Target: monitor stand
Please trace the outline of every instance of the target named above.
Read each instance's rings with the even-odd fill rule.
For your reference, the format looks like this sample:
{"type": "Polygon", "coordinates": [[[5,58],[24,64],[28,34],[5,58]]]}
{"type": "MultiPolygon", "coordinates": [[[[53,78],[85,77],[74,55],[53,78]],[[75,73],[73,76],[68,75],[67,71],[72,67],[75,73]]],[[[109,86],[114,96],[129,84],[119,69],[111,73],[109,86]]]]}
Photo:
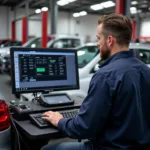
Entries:
{"type": "MultiPolygon", "coordinates": [[[[38,99],[39,97],[37,93],[38,92],[34,92],[33,94],[34,98],[32,99],[38,99]]],[[[48,91],[44,91],[40,93],[44,94],[43,95],[51,93],[48,91]]]]}

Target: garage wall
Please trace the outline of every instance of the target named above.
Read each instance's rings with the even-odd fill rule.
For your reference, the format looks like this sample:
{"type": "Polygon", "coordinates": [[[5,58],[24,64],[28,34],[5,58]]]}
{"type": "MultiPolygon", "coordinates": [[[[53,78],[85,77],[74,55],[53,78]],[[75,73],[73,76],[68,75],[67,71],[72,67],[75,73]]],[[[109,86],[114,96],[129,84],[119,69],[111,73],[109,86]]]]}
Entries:
{"type": "Polygon", "coordinates": [[[98,22],[98,20],[99,16],[97,15],[89,15],[81,17],[77,18],[73,18],[75,19],[75,23],[74,32],[79,34],[79,36],[84,37],[84,40],[92,41],[96,41],[96,33],[98,22]]]}
{"type": "MultiPolygon", "coordinates": [[[[96,41],[96,35],[97,21],[99,17],[98,15],[89,15],[77,18],[72,17],[72,13],[63,12],[59,13],[61,12],[58,13],[57,28],[57,33],[60,34],[70,34],[74,35],[77,34],[83,38],[85,42],[85,40],[92,41],[96,41]]],[[[0,7],[0,38],[11,38],[11,21],[14,20],[14,12],[9,9],[11,8],[5,7],[0,7]]],[[[41,36],[41,15],[37,15],[30,18],[34,19],[33,18],[37,20],[29,20],[29,36],[41,36]]],[[[150,25],[150,17],[148,18],[146,18],[142,19],[140,30],[140,36],[150,36],[150,30],[148,30],[150,25]]],[[[21,40],[22,36],[22,32],[21,27],[22,29],[22,24],[21,20],[16,22],[16,38],[19,40],[21,40]]],[[[20,18],[25,16],[25,9],[18,9],[16,13],[17,18],[20,18]]],[[[51,32],[51,23],[50,12],[49,14],[48,33],[49,35],[51,32]]],[[[34,10],[30,10],[29,14],[34,12],[34,10]]]]}
{"type": "MultiPolygon", "coordinates": [[[[92,41],[96,41],[96,33],[97,21],[99,16],[92,15],[88,15],[83,17],[77,18],[72,17],[72,13],[62,12],[58,12],[57,29],[57,34],[69,34],[74,35],[78,34],[79,36],[83,38],[84,42],[88,37],[88,40],[92,41]]],[[[30,17],[29,24],[29,36],[37,36],[35,37],[41,36],[41,24],[42,26],[41,19],[41,14],[37,15],[30,17]],[[35,19],[37,20],[32,20],[35,19]]],[[[16,31],[16,39],[21,40],[22,36],[21,27],[22,29],[22,24],[21,20],[19,21],[17,21],[16,26],[17,30],[16,31]]],[[[26,10],[20,9],[16,12],[17,19],[18,18],[24,17],[25,11],[26,10]]],[[[48,26],[48,34],[52,33],[51,32],[51,20],[50,11],[48,17],[49,17],[48,26]]],[[[13,20],[13,16],[14,12],[10,11],[10,25],[9,30],[10,30],[9,35],[11,38],[11,21],[13,20]]],[[[30,10],[30,13],[33,13],[34,11],[35,10],[30,10]]]]}
{"type": "MultiPolygon", "coordinates": [[[[17,20],[16,23],[16,39],[18,40],[22,40],[22,20],[17,20]]],[[[29,20],[29,35],[33,35],[34,32],[35,34],[35,30],[40,30],[38,29],[39,25],[38,24],[35,29],[35,25],[35,21],[31,22],[33,21],[30,22],[29,20]]],[[[14,19],[14,11],[10,10],[10,7],[9,9],[9,36],[11,39],[11,24],[14,19]]],[[[26,16],[24,15],[26,14],[25,9],[20,9],[22,8],[18,9],[17,8],[16,15],[16,19],[20,19],[26,16]]],[[[29,15],[30,14],[34,13],[34,10],[30,9],[29,15]]],[[[37,34],[38,36],[38,33],[37,34]]]]}
{"type": "Polygon", "coordinates": [[[8,38],[9,37],[9,33],[8,29],[9,19],[8,21],[9,18],[8,9],[9,8],[0,6],[0,39],[8,38]]]}
{"type": "Polygon", "coordinates": [[[150,36],[150,17],[142,19],[141,23],[140,36],[150,36]]]}
{"type": "MultiPolygon", "coordinates": [[[[96,39],[95,35],[96,33],[97,22],[98,16],[93,15],[89,15],[82,17],[78,18],[74,18],[72,17],[72,13],[63,12],[59,13],[61,12],[58,13],[57,28],[57,33],[60,34],[71,34],[73,35],[77,34],[82,37],[83,37],[84,41],[87,37],[90,37],[91,41],[95,41],[96,39]]],[[[0,7],[0,38],[11,38],[11,23],[14,19],[14,12],[8,7],[0,7]]],[[[29,36],[41,36],[41,15],[37,15],[33,17],[30,18],[35,19],[37,20],[29,20],[29,36]]],[[[16,38],[17,40],[21,40],[22,36],[22,32],[21,27],[22,29],[22,24],[21,20],[20,20],[16,22],[16,38]]],[[[25,16],[25,9],[18,9],[16,13],[16,18],[20,18],[25,16]]],[[[51,25],[50,12],[49,14],[48,33],[49,35],[51,32],[51,25]]],[[[34,10],[30,10],[29,14],[34,12],[34,10]]]]}

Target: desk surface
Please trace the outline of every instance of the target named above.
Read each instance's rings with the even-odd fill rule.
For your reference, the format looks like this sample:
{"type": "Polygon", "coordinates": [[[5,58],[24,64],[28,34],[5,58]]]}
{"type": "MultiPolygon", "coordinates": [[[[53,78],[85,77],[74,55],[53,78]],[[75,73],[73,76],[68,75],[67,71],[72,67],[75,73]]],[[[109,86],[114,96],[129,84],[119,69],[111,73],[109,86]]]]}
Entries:
{"type": "Polygon", "coordinates": [[[41,129],[36,126],[37,125],[32,124],[30,120],[20,121],[16,121],[18,120],[14,119],[15,123],[18,125],[21,130],[23,130],[23,131],[29,139],[35,139],[46,138],[59,136],[60,133],[59,132],[57,128],[52,127],[41,129]]]}
{"type": "MultiPolygon", "coordinates": [[[[57,128],[52,127],[41,129],[36,126],[37,125],[32,124],[30,120],[19,121],[14,118],[13,119],[19,128],[23,131],[24,131],[24,132],[28,138],[33,139],[48,138],[53,137],[57,137],[61,135],[57,128]]],[[[75,101],[74,105],[70,106],[72,105],[57,107],[53,107],[50,109],[46,108],[46,109],[51,110],[67,109],[67,108],[69,109],[75,107],[73,108],[78,108],[80,107],[83,100],[84,99],[82,99],[78,97],[73,97],[73,98],[75,101]]],[[[41,109],[39,105],[34,107],[37,109],[41,109]]],[[[22,102],[24,103],[34,105],[30,103],[33,103],[31,102],[22,102]]]]}

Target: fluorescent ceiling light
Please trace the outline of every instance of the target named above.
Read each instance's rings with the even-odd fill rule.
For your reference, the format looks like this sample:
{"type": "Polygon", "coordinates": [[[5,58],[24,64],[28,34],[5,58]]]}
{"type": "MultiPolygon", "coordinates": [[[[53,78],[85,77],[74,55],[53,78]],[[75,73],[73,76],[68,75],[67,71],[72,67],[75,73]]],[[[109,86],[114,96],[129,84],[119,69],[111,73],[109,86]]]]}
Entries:
{"type": "Polygon", "coordinates": [[[77,0],[68,0],[69,3],[76,1],[77,0]]]}
{"type": "Polygon", "coordinates": [[[79,13],[75,13],[74,12],[73,17],[79,17],[81,15],[79,13]]]}
{"type": "Polygon", "coordinates": [[[40,9],[43,11],[48,11],[48,7],[44,7],[40,9]]]}
{"type": "Polygon", "coordinates": [[[107,8],[115,6],[115,3],[111,1],[107,1],[100,4],[105,8],[107,8]]]}
{"type": "Polygon", "coordinates": [[[37,14],[41,13],[41,10],[40,9],[36,9],[35,12],[37,14]]]}
{"type": "Polygon", "coordinates": [[[132,7],[131,6],[130,11],[134,11],[137,10],[136,7],[132,7]]]}
{"type": "Polygon", "coordinates": [[[87,12],[86,11],[83,11],[75,13],[74,12],[73,17],[78,17],[87,15],[87,12]]]}
{"type": "Polygon", "coordinates": [[[57,1],[57,3],[58,5],[63,6],[75,1],[77,0],[61,0],[57,1]]]}
{"type": "Polygon", "coordinates": [[[101,4],[97,4],[90,6],[91,9],[97,11],[95,10],[100,10],[104,8],[101,4]]]}
{"type": "Polygon", "coordinates": [[[139,3],[136,1],[132,1],[131,4],[133,5],[137,5],[139,3]]]}
{"type": "Polygon", "coordinates": [[[66,0],[61,0],[57,2],[58,5],[63,6],[68,4],[69,2],[66,0]]]}
{"type": "Polygon", "coordinates": [[[81,15],[79,16],[83,16],[87,15],[87,12],[86,11],[82,11],[78,13],[81,15]]]}
{"type": "Polygon", "coordinates": [[[136,14],[138,12],[136,11],[131,11],[131,14],[136,14]]]}
{"type": "Polygon", "coordinates": [[[130,10],[131,14],[133,14],[137,13],[137,11],[136,7],[131,7],[130,10]]]}

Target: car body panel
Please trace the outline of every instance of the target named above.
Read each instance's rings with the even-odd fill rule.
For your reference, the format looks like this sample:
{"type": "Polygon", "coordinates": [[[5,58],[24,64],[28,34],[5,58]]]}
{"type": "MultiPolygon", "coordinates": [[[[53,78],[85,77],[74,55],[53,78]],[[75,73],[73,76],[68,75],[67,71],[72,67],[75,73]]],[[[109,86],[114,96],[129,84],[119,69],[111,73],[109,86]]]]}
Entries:
{"type": "MultiPolygon", "coordinates": [[[[71,46],[74,41],[72,40],[76,40],[79,41],[79,45],[76,45],[69,47],[69,43],[68,46],[66,43],[67,48],[74,48],[80,45],[80,46],[83,45],[83,40],[79,37],[74,36],[70,35],[59,35],[55,34],[57,35],[52,35],[48,36],[48,40],[47,47],[50,48],[64,48],[62,47],[53,47],[53,46],[57,41],[62,40],[71,40],[72,44],[71,42],[71,46]]],[[[0,71],[7,72],[9,73],[10,71],[10,64],[7,60],[6,61],[7,57],[9,57],[10,53],[10,48],[15,47],[20,47],[18,46],[10,46],[12,47],[8,47],[0,48],[0,71]]],[[[36,43],[38,49],[40,44],[38,42],[42,39],[39,37],[36,38],[31,39],[21,47],[34,48],[36,47],[36,43]]]]}
{"type": "MultiPolygon", "coordinates": [[[[0,150],[11,150],[11,127],[8,128],[8,129],[1,131],[0,132],[0,150]]],[[[4,100],[4,98],[2,94],[0,92],[0,100],[4,100]]]]}

